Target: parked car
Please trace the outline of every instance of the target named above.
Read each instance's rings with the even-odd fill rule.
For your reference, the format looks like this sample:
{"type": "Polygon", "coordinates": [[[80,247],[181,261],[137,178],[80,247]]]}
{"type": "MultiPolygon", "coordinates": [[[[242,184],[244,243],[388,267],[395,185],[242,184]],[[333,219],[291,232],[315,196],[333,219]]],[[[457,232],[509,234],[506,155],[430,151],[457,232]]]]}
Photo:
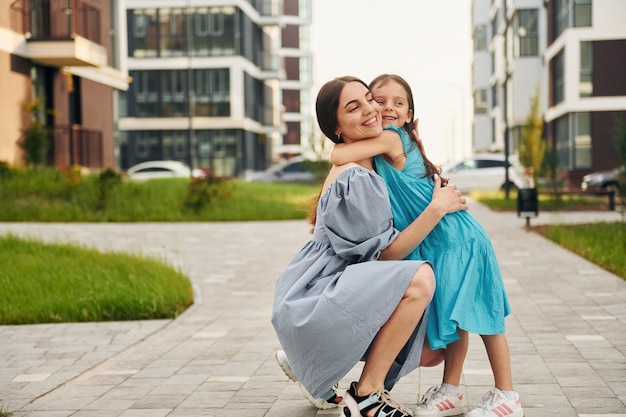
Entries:
{"type": "Polygon", "coordinates": [[[179,161],[170,160],[164,161],[160,161],[147,161],[133,166],[127,170],[127,174],[131,180],[145,180],[157,178],[161,178],[184,177],[189,178],[193,176],[196,177],[202,177],[202,170],[198,169],[192,170],[185,164],[179,161]]]}
{"type": "Polygon", "coordinates": [[[626,168],[626,164],[620,167],[613,170],[607,171],[595,172],[584,176],[582,180],[581,187],[584,190],[596,188],[611,189],[617,189],[619,180],[618,176],[624,174],[626,168]]]}
{"type": "MultiPolygon", "coordinates": [[[[449,179],[450,183],[454,183],[461,192],[466,193],[475,190],[500,191],[504,189],[505,181],[505,158],[503,154],[497,154],[486,153],[482,154],[476,154],[463,160],[447,164],[442,167],[442,176],[449,179]]],[[[521,174],[522,170],[517,161],[516,157],[511,155],[509,158],[509,179],[511,190],[522,188],[523,184],[521,174]]]]}
{"type": "Polygon", "coordinates": [[[249,181],[264,182],[280,182],[285,183],[289,182],[314,183],[316,180],[314,173],[306,166],[305,161],[303,157],[297,156],[290,159],[282,163],[273,166],[264,171],[255,173],[249,177],[249,181]]]}

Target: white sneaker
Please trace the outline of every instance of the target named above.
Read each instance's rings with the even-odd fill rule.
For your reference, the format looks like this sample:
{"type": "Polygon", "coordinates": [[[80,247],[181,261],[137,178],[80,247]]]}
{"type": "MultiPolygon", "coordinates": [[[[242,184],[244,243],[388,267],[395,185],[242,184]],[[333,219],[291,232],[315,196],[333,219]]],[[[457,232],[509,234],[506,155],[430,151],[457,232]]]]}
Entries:
{"type": "Polygon", "coordinates": [[[523,417],[524,413],[521,404],[521,400],[519,394],[516,393],[516,398],[513,400],[509,400],[498,388],[494,388],[485,394],[478,403],[478,408],[471,411],[465,416],[470,417],[523,417]]]}
{"type": "Polygon", "coordinates": [[[419,417],[434,416],[441,417],[461,415],[463,412],[464,402],[462,392],[458,395],[454,395],[443,392],[442,385],[431,386],[422,397],[418,404],[418,406],[415,410],[414,415],[419,417]]]}
{"type": "Polygon", "coordinates": [[[304,397],[308,400],[310,404],[319,409],[328,409],[338,407],[340,403],[336,403],[330,400],[334,397],[341,401],[341,398],[336,398],[336,392],[337,384],[328,394],[328,398],[314,398],[299,381],[295,375],[289,363],[285,353],[283,350],[275,352],[275,359],[287,377],[299,386],[304,397]]]}

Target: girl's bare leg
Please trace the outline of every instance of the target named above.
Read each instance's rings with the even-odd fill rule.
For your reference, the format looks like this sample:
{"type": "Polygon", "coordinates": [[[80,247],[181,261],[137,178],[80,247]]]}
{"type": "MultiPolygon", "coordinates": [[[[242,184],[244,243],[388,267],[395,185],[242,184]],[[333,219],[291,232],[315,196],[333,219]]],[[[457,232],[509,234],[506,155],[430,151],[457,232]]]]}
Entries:
{"type": "Polygon", "coordinates": [[[511,365],[509,347],[505,334],[498,334],[496,335],[481,335],[486,349],[494,377],[495,387],[502,391],[513,391],[511,365]]]}
{"type": "Polygon", "coordinates": [[[385,378],[393,362],[412,334],[423,314],[434,293],[435,286],[434,275],[430,266],[424,264],[417,271],[398,306],[385,324],[379,331],[373,342],[357,386],[357,396],[367,395],[384,387],[385,378]]]}
{"type": "Polygon", "coordinates": [[[468,332],[460,329],[458,331],[460,339],[446,346],[444,369],[443,378],[443,382],[455,386],[459,386],[463,368],[464,361],[465,361],[468,349],[468,341],[469,339],[468,332]]]}

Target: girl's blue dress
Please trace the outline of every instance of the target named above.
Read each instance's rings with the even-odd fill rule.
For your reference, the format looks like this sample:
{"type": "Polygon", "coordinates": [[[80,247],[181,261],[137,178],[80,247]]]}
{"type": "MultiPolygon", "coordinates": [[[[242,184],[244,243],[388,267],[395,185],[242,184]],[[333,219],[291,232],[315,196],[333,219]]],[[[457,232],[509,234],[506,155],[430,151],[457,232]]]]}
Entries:
{"type": "MultiPolygon", "coordinates": [[[[459,338],[457,327],[472,333],[483,335],[501,334],[505,332],[505,317],[511,312],[497,259],[490,240],[485,230],[468,211],[459,211],[445,216],[417,248],[405,259],[428,260],[433,264],[437,286],[431,305],[427,328],[427,337],[432,349],[442,348],[459,338]]],[[[374,157],[376,172],[385,179],[389,193],[395,228],[403,230],[422,213],[432,198],[434,182],[425,176],[425,166],[421,153],[404,130],[390,127],[400,135],[406,155],[406,163],[403,171],[398,171],[381,156],[374,157]]]]}

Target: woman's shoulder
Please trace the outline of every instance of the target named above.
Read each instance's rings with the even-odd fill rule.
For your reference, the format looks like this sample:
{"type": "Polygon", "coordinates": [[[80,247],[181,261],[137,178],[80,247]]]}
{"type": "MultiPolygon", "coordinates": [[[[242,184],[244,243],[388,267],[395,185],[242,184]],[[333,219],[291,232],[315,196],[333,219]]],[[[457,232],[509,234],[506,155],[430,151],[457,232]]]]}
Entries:
{"type": "Polygon", "coordinates": [[[323,186],[324,191],[331,187],[333,184],[338,185],[343,185],[357,181],[358,182],[362,182],[383,181],[376,172],[361,165],[356,163],[350,163],[342,165],[334,165],[332,166],[323,186]]]}

